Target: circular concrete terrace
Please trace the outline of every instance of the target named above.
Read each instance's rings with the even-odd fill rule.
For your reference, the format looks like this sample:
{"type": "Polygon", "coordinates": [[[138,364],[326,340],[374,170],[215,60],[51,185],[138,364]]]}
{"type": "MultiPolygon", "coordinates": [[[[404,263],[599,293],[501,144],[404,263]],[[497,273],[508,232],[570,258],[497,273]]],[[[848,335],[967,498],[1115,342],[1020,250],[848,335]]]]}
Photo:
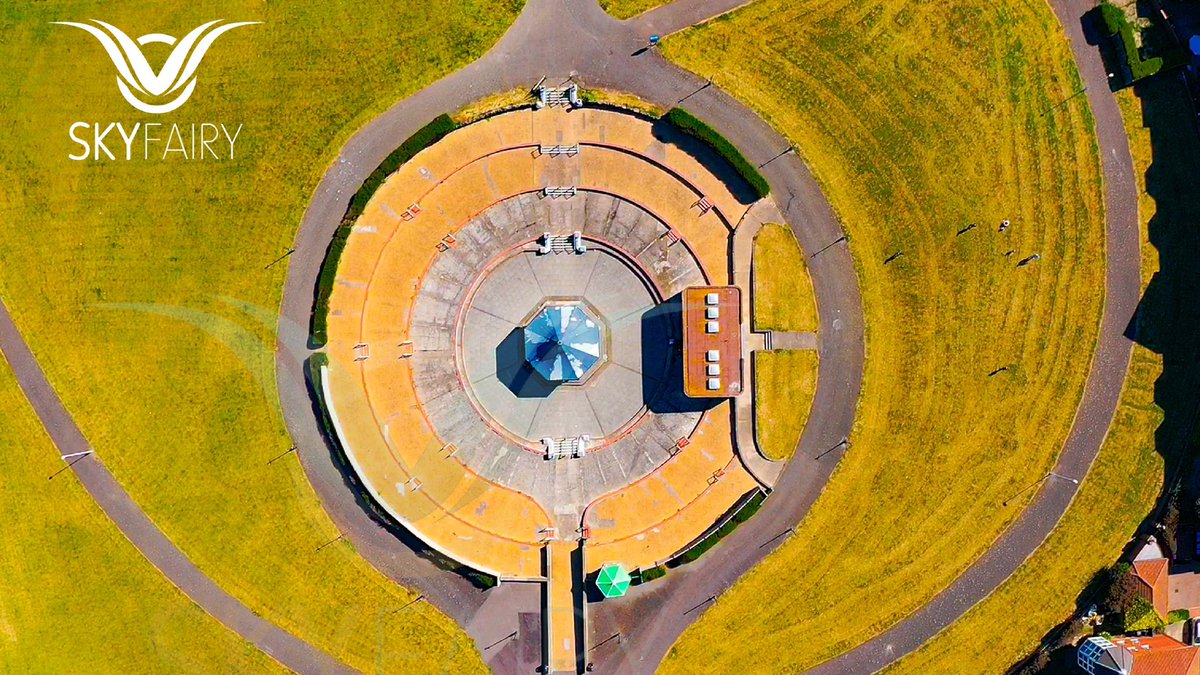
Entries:
{"type": "Polygon", "coordinates": [[[748,209],[694,153],[657,139],[651,120],[612,111],[550,109],[504,113],[455,131],[405,164],[382,185],[351,230],[340,258],[331,299],[321,389],[337,440],[371,497],[394,518],[443,555],[504,578],[544,578],[545,547],[583,539],[594,554],[587,567],[616,559],[633,568],[661,563],[691,543],[758,486],[735,453],[730,401],[687,399],[671,373],[682,370],[675,332],[681,330],[677,296],[685,287],[730,279],[731,237],[748,209]],[[578,298],[593,305],[611,329],[611,360],[582,385],[524,398],[502,382],[503,342],[541,302],[555,297],[578,298]],[[538,444],[543,434],[552,439],[588,434],[599,441],[581,456],[550,462],[538,444]],[[546,233],[567,238],[577,231],[586,243],[586,252],[538,253],[546,233]],[[543,154],[542,145],[576,145],[571,156],[543,154]],[[552,197],[543,187],[572,186],[570,196],[552,197]]]}

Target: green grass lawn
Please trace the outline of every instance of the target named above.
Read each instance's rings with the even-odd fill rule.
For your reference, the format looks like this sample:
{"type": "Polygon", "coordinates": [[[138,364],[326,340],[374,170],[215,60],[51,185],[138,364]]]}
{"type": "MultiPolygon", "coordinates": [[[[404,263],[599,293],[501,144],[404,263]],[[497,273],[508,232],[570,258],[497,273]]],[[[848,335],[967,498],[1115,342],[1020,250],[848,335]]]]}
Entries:
{"type": "Polygon", "coordinates": [[[754,351],[754,382],[755,430],[759,447],[768,458],[775,460],[786,460],[792,456],[808,418],[816,386],[818,359],[816,351],[803,350],[754,351]]]}
{"type": "Polygon", "coordinates": [[[604,10],[617,19],[627,19],[659,6],[665,4],[664,0],[600,0],[600,3],[604,10]]]}
{"type": "MultiPolygon", "coordinates": [[[[964,672],[1002,672],[1029,654],[1052,627],[1068,618],[1075,609],[1075,599],[1096,572],[1114,563],[1144,516],[1150,512],[1163,484],[1164,460],[1156,446],[1156,436],[1165,415],[1156,403],[1155,388],[1164,372],[1164,357],[1138,344],[1134,349],[1130,372],[1113,425],[1093,469],[1061,523],[1044,544],[1003,586],[936,638],[888,671],[893,673],[964,672]],[[982,641],[979,635],[1004,634],[1004,641],[982,641]]],[[[1149,223],[1160,214],[1174,222],[1156,223],[1155,228],[1174,229],[1177,234],[1163,240],[1193,256],[1197,253],[1197,236],[1185,234],[1195,229],[1197,200],[1187,194],[1200,167],[1200,145],[1192,129],[1186,93],[1175,80],[1138,85],[1141,98],[1128,88],[1117,95],[1130,141],[1140,193],[1139,214],[1143,225],[1142,274],[1144,289],[1159,269],[1159,250],[1150,244],[1149,223]],[[1156,134],[1164,127],[1174,130],[1168,142],[1159,141],[1157,161],[1149,130],[1143,119],[1143,102],[1155,108],[1156,134]],[[1153,198],[1146,189],[1148,170],[1176,188],[1153,198]],[[1176,148],[1176,158],[1161,158],[1164,146],[1176,148]],[[1181,219],[1169,214],[1180,214],[1190,203],[1191,212],[1181,219]],[[1171,205],[1159,210],[1159,200],[1171,205]],[[1160,159],[1163,163],[1151,171],[1151,166],[1160,159]]]]}
{"type": "Polygon", "coordinates": [[[1043,117],[1042,112],[1081,88],[1066,41],[1048,5],[1040,0],[927,2],[892,0],[841,2],[761,0],[733,14],[666,40],[665,55],[697,73],[718,72],[717,84],[756,110],[798,147],[845,226],[859,274],[867,329],[864,383],[850,449],[794,537],[741,580],[683,634],[662,666],[663,672],[796,671],[813,666],[877,635],[929,601],[990,546],[1027,504],[1029,493],[1000,505],[1051,468],[1069,431],[1091,361],[1103,298],[1103,211],[1099,165],[1090,112],[1078,102],[1043,117]],[[1016,260],[1040,252],[1042,261],[1019,269],[1016,260]],[[1014,224],[1004,235],[996,231],[1003,218],[1014,224]],[[900,250],[906,255],[885,266],[884,260],[900,250]]]}
{"type": "Polygon", "coordinates": [[[77,422],[114,474],[162,530],[214,581],[261,615],[360,670],[480,671],[484,667],[465,632],[424,602],[394,614],[416,595],[376,573],[345,541],[315,550],[338,535],[293,455],[266,465],[290,447],[274,387],[274,329],[287,262],[263,269],[287,250],[316,183],[349,135],[391,104],[480,55],[510,24],[521,6],[517,0],[439,1],[389,4],[226,1],[147,9],[90,2],[10,4],[0,10],[5,67],[0,86],[0,212],[8,226],[0,229],[0,292],[77,422]],[[152,121],[243,124],[234,161],[70,162],[72,122],[151,121],[126,104],[115,87],[115,70],[96,41],[79,30],[49,22],[97,17],[136,35],[158,31],[178,36],[215,17],[263,22],[217,39],[202,63],[196,93],[184,107],[152,121]]]}
{"type": "Polygon", "coordinates": [[[753,322],[755,331],[789,331],[793,332],[816,331],[818,324],[817,308],[804,256],[791,230],[779,224],[767,224],[756,234],[753,251],[753,322]]]}
{"type": "Polygon", "coordinates": [[[85,672],[90,673],[160,672],[165,673],[286,672],[282,667],[209,616],[160,574],[118,530],[69,471],[48,479],[65,467],[6,364],[0,357],[0,446],[0,473],[4,478],[4,489],[0,491],[0,516],[5,524],[0,543],[0,671],[7,673],[85,672]]]}

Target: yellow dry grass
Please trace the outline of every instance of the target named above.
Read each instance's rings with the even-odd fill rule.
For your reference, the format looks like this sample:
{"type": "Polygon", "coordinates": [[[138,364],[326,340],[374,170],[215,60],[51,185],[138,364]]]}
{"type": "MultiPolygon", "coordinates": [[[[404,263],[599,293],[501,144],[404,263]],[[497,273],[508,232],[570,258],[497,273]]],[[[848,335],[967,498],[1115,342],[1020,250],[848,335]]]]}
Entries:
{"type": "Polygon", "coordinates": [[[817,382],[818,355],[816,351],[803,350],[754,351],[754,391],[755,431],[759,447],[765,456],[773,460],[786,460],[792,456],[808,418],[817,382]]]}
{"type": "Polygon", "coordinates": [[[633,17],[658,6],[664,4],[664,0],[600,0],[600,4],[609,14],[618,19],[627,19],[633,17]]]}
{"type": "Polygon", "coordinates": [[[451,115],[452,120],[460,125],[469,124],[499,113],[528,105],[533,105],[535,99],[527,89],[515,88],[510,90],[490,95],[469,104],[451,115]]]}
{"type": "Polygon", "coordinates": [[[233,0],[219,5],[132,6],[85,1],[55,4],[10,3],[0,10],[5,68],[0,82],[0,214],[9,225],[0,231],[0,291],[72,414],[117,478],[160,527],[213,580],[256,612],[361,671],[400,669],[479,671],[484,667],[468,636],[427,602],[394,613],[416,596],[377,573],[344,540],[317,550],[338,536],[294,455],[266,464],[290,447],[274,388],[274,332],[286,262],[265,268],[288,249],[315,185],[350,134],[388,106],[480,55],[508,27],[520,6],[512,0],[469,0],[377,5],[233,0]],[[137,35],[156,31],[180,37],[208,17],[264,22],[222,35],[203,60],[196,92],[185,106],[155,122],[243,124],[234,160],[73,162],[67,129],[74,122],[151,121],[125,103],[114,84],[115,70],[98,43],[80,30],[49,22],[97,17],[137,35]]]}
{"type": "Polygon", "coordinates": [[[1081,86],[1060,27],[1044,1],[984,2],[764,0],[666,41],[665,54],[695,72],[722,72],[716,83],[759,112],[801,150],[849,234],[863,296],[867,335],[864,383],[850,450],[794,538],[742,579],[679,639],[661,668],[664,672],[798,670],[820,663],[882,632],[930,600],[986,549],[1020,512],[1029,496],[1000,504],[1049,470],[1066,437],[1082,391],[1097,333],[1103,289],[1103,213],[1097,152],[1088,108],[1073,104],[1044,117],[1040,114],[1081,86]],[[1014,261],[1037,251],[1041,263],[1019,268],[1014,261]],[[882,261],[901,249],[906,255],[886,267],[882,261]],[[1006,234],[995,231],[1003,218],[1015,224],[1006,234]],[[980,226],[959,238],[955,232],[974,222],[980,226]],[[990,379],[988,372],[1002,365],[1010,370],[990,379]]]}
{"type": "Polygon", "coordinates": [[[817,309],[812,286],[804,256],[791,229],[778,224],[766,224],[755,236],[753,254],[753,323],[755,331],[816,331],[818,323],[817,309]]]}
{"type": "MultiPolygon", "coordinates": [[[[1075,599],[1097,571],[1113,563],[1144,516],[1149,513],[1163,484],[1164,460],[1156,448],[1155,436],[1163,419],[1163,411],[1156,403],[1155,388],[1163,373],[1163,357],[1140,345],[1134,347],[1131,367],[1113,425],[1096,462],[1065,517],[1043,546],[996,592],[914,654],[900,661],[889,673],[915,673],[1002,672],[1032,652],[1041,637],[1076,610],[1075,599]],[[1004,633],[1004,641],[980,640],[980,636],[1004,633]]],[[[1148,194],[1145,177],[1155,159],[1151,144],[1151,132],[1143,123],[1143,99],[1126,89],[1117,95],[1129,137],[1140,192],[1139,213],[1142,224],[1142,280],[1144,289],[1158,269],[1159,251],[1150,244],[1148,225],[1158,212],[1156,200],[1148,194]]],[[[1168,81],[1142,85],[1151,104],[1158,107],[1157,119],[1175,129],[1184,138],[1182,154],[1194,154],[1198,145],[1193,135],[1186,93],[1176,82],[1168,81]]],[[[1162,228],[1189,229],[1194,220],[1163,223],[1162,228]]],[[[1180,187],[1189,186],[1195,168],[1178,175],[1180,187]]],[[[1194,200],[1175,193],[1158,196],[1184,204],[1194,200]]]]}
{"type": "Polygon", "coordinates": [[[66,672],[113,673],[146,672],[285,672],[281,666],[210,617],[160,574],[116,528],[70,471],[58,473],[65,467],[6,364],[0,357],[0,445],[0,470],[5,486],[0,492],[0,516],[5,524],[0,543],[0,669],[7,673],[66,672]]]}

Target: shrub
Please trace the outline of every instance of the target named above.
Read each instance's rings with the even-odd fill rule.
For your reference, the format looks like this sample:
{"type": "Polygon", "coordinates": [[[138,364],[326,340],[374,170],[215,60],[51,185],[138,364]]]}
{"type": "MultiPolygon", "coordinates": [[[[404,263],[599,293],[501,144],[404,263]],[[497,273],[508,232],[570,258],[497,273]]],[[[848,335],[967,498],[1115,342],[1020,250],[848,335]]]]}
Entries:
{"type": "Polygon", "coordinates": [[[672,108],[661,118],[687,134],[704,142],[728,162],[753,190],[759,199],[768,195],[770,190],[769,185],[758,169],[751,164],[733,144],[715,130],[688,112],[680,108],[672,108]]]}
{"type": "Polygon", "coordinates": [[[736,512],[721,525],[705,534],[703,538],[682,554],[673,559],[668,563],[668,567],[677,567],[696,560],[720,541],[734,531],[738,525],[747,520],[758,511],[766,496],[764,492],[758,492],[738,508],[736,512]]]}
{"type": "Polygon", "coordinates": [[[319,273],[315,294],[314,307],[310,329],[313,346],[323,346],[327,340],[326,324],[329,300],[341,255],[354,222],[361,214],[375,192],[391,174],[420,151],[438,141],[459,126],[447,115],[443,114],[417,131],[384,159],[382,163],[367,177],[351,199],[346,212],[328,248],[319,273]]]}
{"type": "Polygon", "coordinates": [[[660,565],[640,570],[638,576],[641,584],[665,576],[666,572],[666,568],[660,565]]]}
{"type": "Polygon", "coordinates": [[[1106,32],[1109,37],[1119,37],[1125,63],[1129,71],[1131,81],[1136,81],[1159,72],[1163,67],[1164,63],[1162,57],[1154,57],[1147,59],[1142,58],[1135,35],[1135,26],[1130,23],[1124,11],[1119,7],[1107,1],[1101,3],[1099,7],[1100,14],[1106,32]]]}
{"type": "Polygon", "coordinates": [[[1149,59],[1142,59],[1134,34],[1132,26],[1127,25],[1119,31],[1125,55],[1125,59],[1128,66],[1132,80],[1136,81],[1154,74],[1161,70],[1164,60],[1160,57],[1153,57],[1149,59]]]}
{"type": "Polygon", "coordinates": [[[1177,609],[1169,612],[1166,619],[1166,624],[1172,624],[1188,620],[1190,617],[1190,612],[1186,609],[1177,609]]]}
{"type": "Polygon", "coordinates": [[[1151,603],[1143,598],[1139,597],[1133,601],[1131,608],[1125,612],[1124,628],[1126,632],[1160,628],[1165,625],[1163,620],[1157,613],[1151,603]]]}
{"type": "Polygon", "coordinates": [[[1126,612],[1131,608],[1138,597],[1136,583],[1132,575],[1131,566],[1127,563],[1119,563],[1109,568],[1107,575],[1107,589],[1100,605],[1105,614],[1114,614],[1126,612]]]}
{"type": "Polygon", "coordinates": [[[1129,26],[1128,20],[1123,10],[1110,2],[1102,2],[1099,7],[1101,17],[1105,26],[1107,36],[1114,36],[1125,27],[1129,26]]]}

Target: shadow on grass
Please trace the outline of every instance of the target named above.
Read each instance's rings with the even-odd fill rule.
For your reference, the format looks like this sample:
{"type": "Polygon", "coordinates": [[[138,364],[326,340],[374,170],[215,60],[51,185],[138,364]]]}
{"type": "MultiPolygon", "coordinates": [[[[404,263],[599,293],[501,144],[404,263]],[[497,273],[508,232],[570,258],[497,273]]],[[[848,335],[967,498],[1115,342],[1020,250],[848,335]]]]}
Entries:
{"type": "MultiPolygon", "coordinates": [[[[1142,125],[1150,131],[1152,162],[1145,175],[1147,193],[1154,201],[1155,213],[1148,224],[1149,241],[1157,252],[1158,271],[1153,276],[1124,335],[1162,357],[1162,372],[1154,384],[1154,402],[1163,410],[1163,420],[1155,432],[1155,449],[1164,459],[1163,489],[1152,512],[1145,516],[1125,549],[1125,560],[1153,533],[1171,550],[1190,553],[1191,541],[1181,545],[1172,539],[1172,532],[1160,532],[1157,524],[1162,521],[1174,487],[1179,485],[1182,522],[1179,531],[1196,531],[1197,519],[1193,505],[1200,493],[1192,468],[1196,445],[1196,422],[1200,407],[1200,267],[1200,190],[1196,188],[1200,172],[1200,138],[1194,125],[1187,89],[1178,76],[1166,74],[1136,83],[1133,90],[1143,106],[1142,125]]],[[[1074,648],[1058,645],[1071,624],[1068,620],[1045,635],[1039,649],[1051,652],[1031,655],[1009,672],[1064,672],[1057,669],[1074,661],[1074,648]]],[[[1076,598],[1077,615],[1100,603],[1107,588],[1102,570],[1076,598]]],[[[1154,266],[1153,253],[1141,264],[1154,266]]]]}
{"type": "MultiPolygon", "coordinates": [[[[1197,298],[1200,278],[1200,194],[1195,187],[1200,173],[1200,139],[1191,121],[1190,105],[1186,88],[1177,77],[1169,75],[1135,84],[1134,91],[1143,105],[1143,124],[1150,132],[1152,162],[1145,174],[1146,190],[1155,203],[1155,213],[1148,223],[1148,239],[1157,252],[1159,270],[1152,276],[1125,336],[1162,357],[1162,371],[1154,386],[1154,402],[1163,410],[1163,420],[1155,433],[1155,448],[1164,459],[1164,490],[1153,513],[1146,516],[1138,530],[1139,540],[1150,534],[1166,508],[1168,493],[1179,484],[1185,505],[1192,504],[1198,495],[1191,467],[1196,441],[1196,421],[1200,406],[1200,303],[1197,298]]],[[[1172,551],[1177,549],[1175,541],[1164,541],[1172,551]]],[[[1143,265],[1153,265],[1154,259],[1143,261],[1143,265]]]]}

